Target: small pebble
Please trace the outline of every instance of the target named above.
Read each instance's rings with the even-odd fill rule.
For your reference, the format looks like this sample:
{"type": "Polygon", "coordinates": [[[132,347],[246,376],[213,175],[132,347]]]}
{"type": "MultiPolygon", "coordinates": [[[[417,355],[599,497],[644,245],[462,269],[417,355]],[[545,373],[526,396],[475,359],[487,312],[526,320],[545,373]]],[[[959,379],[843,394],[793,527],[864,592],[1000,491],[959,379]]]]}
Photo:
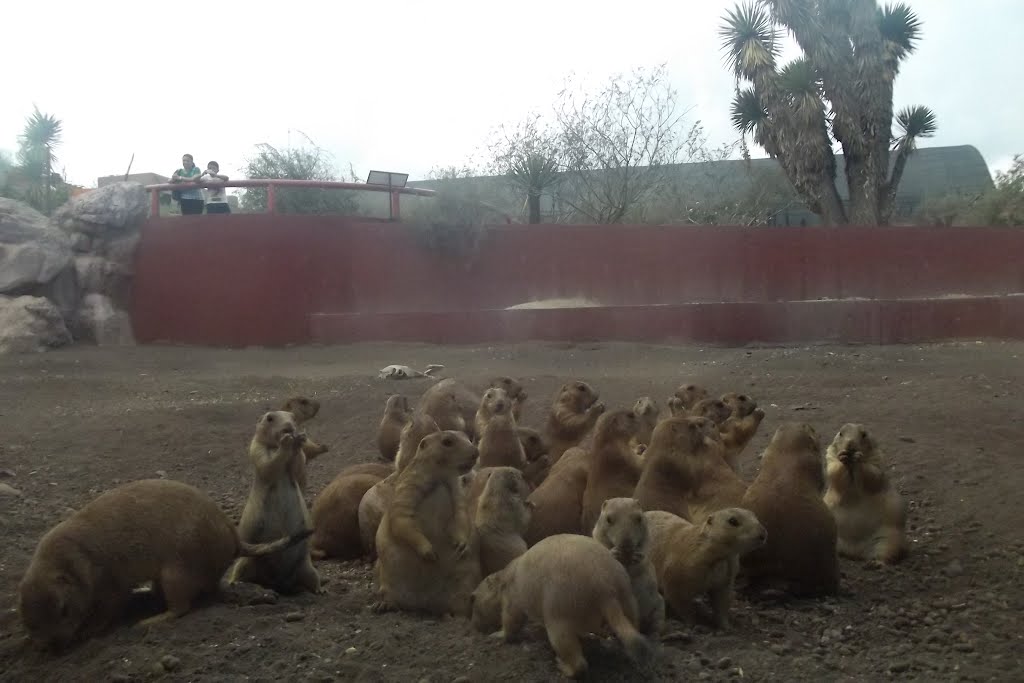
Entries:
{"type": "Polygon", "coordinates": [[[358,650],[354,647],[349,647],[343,652],[348,655],[355,654],[358,650]]]}
{"type": "Polygon", "coordinates": [[[964,572],[964,568],[959,560],[954,559],[943,570],[946,575],[952,577],[961,576],[964,572]]]}
{"type": "Polygon", "coordinates": [[[15,477],[15,473],[9,469],[2,469],[0,472],[0,479],[11,478],[15,477]]]}
{"type": "Polygon", "coordinates": [[[729,668],[731,666],[732,662],[731,658],[725,657],[719,660],[716,664],[717,668],[724,670],[729,668]]]}
{"type": "Polygon", "coordinates": [[[284,618],[286,622],[295,622],[302,621],[305,617],[304,613],[300,612],[291,612],[286,614],[284,618]]]}
{"type": "Polygon", "coordinates": [[[889,666],[889,672],[894,673],[902,673],[908,671],[910,667],[910,663],[906,661],[898,661],[900,662],[895,662],[889,666]]]}
{"type": "Polygon", "coordinates": [[[160,665],[165,671],[170,672],[176,671],[181,666],[181,661],[179,658],[172,655],[164,655],[160,661],[160,665]]]}
{"type": "Polygon", "coordinates": [[[0,496],[19,497],[23,496],[20,490],[14,488],[9,485],[4,483],[0,483],[0,496]]]}

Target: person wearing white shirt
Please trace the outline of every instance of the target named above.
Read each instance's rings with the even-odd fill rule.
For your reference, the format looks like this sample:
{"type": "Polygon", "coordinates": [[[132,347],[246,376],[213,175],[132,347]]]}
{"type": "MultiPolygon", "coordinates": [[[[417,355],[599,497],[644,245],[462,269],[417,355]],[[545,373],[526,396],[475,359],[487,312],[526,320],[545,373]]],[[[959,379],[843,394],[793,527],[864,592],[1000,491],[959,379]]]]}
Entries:
{"type": "MultiPolygon", "coordinates": [[[[231,213],[229,204],[228,203],[224,186],[215,186],[203,189],[206,205],[206,214],[227,214],[231,213]]],[[[218,181],[223,182],[229,180],[228,176],[219,173],[219,164],[215,161],[210,161],[200,178],[202,180],[207,178],[211,181],[218,181]]]]}

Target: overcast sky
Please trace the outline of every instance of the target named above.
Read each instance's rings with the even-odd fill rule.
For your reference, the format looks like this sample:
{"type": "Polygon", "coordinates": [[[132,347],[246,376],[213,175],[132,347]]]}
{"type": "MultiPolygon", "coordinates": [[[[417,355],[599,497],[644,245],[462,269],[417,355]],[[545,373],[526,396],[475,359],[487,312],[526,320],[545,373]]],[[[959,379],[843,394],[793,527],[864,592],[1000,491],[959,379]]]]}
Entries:
{"type": "MultiPolygon", "coordinates": [[[[64,120],[64,143],[57,154],[71,182],[94,187],[97,176],[124,172],[134,152],[133,172],[172,173],[184,152],[192,152],[200,165],[213,158],[233,177],[258,143],[299,144],[301,130],[332,153],[338,166],[352,164],[362,178],[370,168],[425,175],[432,167],[464,163],[497,124],[517,119],[532,110],[546,110],[569,71],[601,80],[616,72],[666,62],[681,103],[692,107],[715,143],[735,138],[727,117],[734,82],[723,65],[716,28],[732,0],[633,0],[629,3],[568,0],[490,2],[454,0],[357,2],[235,2],[151,3],[104,0],[2,0],[4,69],[0,105],[0,148],[11,152],[33,103],[64,120]]],[[[1024,97],[1018,65],[1019,32],[1024,25],[1024,3],[1019,0],[918,0],[910,2],[924,22],[924,39],[897,79],[895,106],[927,104],[937,112],[941,131],[926,146],[974,144],[993,170],[1006,169],[1014,153],[1024,153],[1024,97]]]]}

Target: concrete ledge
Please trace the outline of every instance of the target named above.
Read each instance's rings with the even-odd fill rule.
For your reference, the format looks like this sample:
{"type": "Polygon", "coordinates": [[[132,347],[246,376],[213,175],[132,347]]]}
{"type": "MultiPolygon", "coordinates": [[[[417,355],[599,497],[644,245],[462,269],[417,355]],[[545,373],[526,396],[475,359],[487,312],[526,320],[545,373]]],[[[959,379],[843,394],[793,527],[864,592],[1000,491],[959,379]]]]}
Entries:
{"type": "Polygon", "coordinates": [[[313,343],[328,344],[381,341],[451,344],[504,343],[531,341],[586,341],[683,342],[727,345],[829,342],[885,344],[985,338],[1024,339],[1024,295],[903,300],[842,300],[748,303],[696,303],[672,305],[473,311],[365,313],[315,313],[310,316],[310,336],[313,343]]]}

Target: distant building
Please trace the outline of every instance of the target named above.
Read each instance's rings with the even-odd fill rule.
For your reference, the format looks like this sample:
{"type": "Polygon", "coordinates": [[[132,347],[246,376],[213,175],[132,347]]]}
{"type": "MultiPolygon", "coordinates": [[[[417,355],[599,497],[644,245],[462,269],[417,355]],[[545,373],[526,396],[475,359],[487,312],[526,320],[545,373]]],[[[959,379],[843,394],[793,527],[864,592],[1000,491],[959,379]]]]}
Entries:
{"type": "MultiPolygon", "coordinates": [[[[988,167],[979,151],[973,146],[918,148],[909,159],[896,195],[892,223],[907,222],[928,201],[949,196],[978,194],[994,187],[988,167]]],[[[753,159],[748,163],[743,160],[680,164],[663,167],[667,185],[671,185],[676,195],[694,205],[711,204],[725,197],[742,197],[770,185],[783,188],[786,194],[792,194],[792,189],[777,161],[770,159],[753,159]]],[[[524,211],[523,194],[505,178],[498,176],[480,176],[471,178],[414,181],[409,186],[433,189],[452,188],[470,191],[478,198],[513,216],[522,216],[524,211]]],[[[772,209],[772,223],[776,225],[812,225],[820,223],[819,217],[804,207],[799,200],[792,200],[772,209]]],[[[541,203],[542,218],[550,220],[564,211],[566,202],[556,195],[544,194],[541,203]]],[[[837,155],[837,188],[842,201],[849,201],[849,194],[842,155],[837,155]]]]}
{"type": "Polygon", "coordinates": [[[124,181],[135,182],[145,185],[156,184],[161,184],[169,182],[169,177],[154,173],[136,173],[125,176],[124,174],[99,177],[97,180],[97,187],[103,187],[115,183],[124,181]]]}

